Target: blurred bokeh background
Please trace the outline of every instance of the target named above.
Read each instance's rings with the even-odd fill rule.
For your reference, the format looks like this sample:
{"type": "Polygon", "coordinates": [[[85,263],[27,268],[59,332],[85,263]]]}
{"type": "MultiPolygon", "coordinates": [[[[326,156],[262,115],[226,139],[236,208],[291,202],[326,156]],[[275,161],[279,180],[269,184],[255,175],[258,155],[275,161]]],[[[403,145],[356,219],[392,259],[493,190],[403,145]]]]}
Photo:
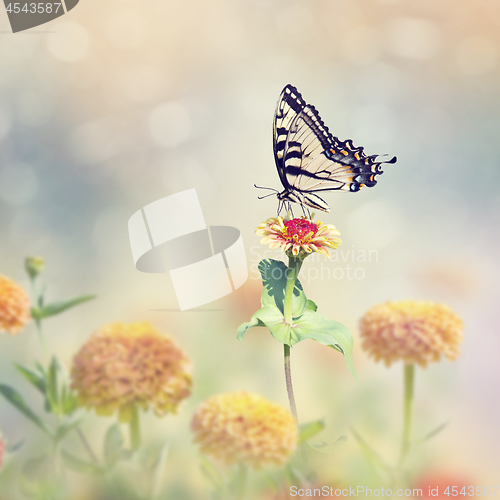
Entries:
{"type": "MultiPolygon", "coordinates": [[[[332,212],[319,217],[340,229],[344,245],[331,260],[313,259],[304,266],[303,286],[323,314],[347,325],[353,331],[359,383],[347,372],[340,354],[308,341],[292,349],[293,374],[300,420],[326,419],[326,430],[320,438],[329,442],[346,433],[348,441],[322,465],[326,484],[363,482],[363,459],[349,428],[362,432],[389,462],[394,460],[401,428],[402,366],[378,366],[361,352],[357,328],[359,319],[369,306],[388,300],[421,299],[445,302],[463,318],[466,328],[460,358],[453,363],[444,361],[417,372],[414,431],[419,436],[446,420],[450,422],[443,432],[414,452],[414,475],[449,473],[468,477],[473,485],[498,484],[500,436],[499,318],[498,313],[500,194],[500,2],[496,0],[336,0],[172,1],[82,0],[69,14],[25,33],[11,34],[6,13],[0,8],[0,272],[29,289],[22,262],[27,254],[45,256],[49,300],[95,292],[99,298],[46,323],[49,348],[67,364],[88,336],[106,322],[146,320],[175,337],[193,360],[194,392],[178,415],[160,419],[147,415],[145,439],[171,441],[167,475],[169,498],[207,498],[188,424],[196,405],[211,394],[246,389],[287,406],[281,348],[264,329],[250,330],[242,344],[235,339],[236,328],[258,308],[260,289],[256,265],[262,257],[279,256],[260,245],[253,229],[276,211],[275,197],[260,201],[254,184],[281,188],[272,156],[272,119],[278,95],[287,83],[295,84],[306,100],[317,107],[333,134],[365,147],[367,153],[397,155],[398,163],[387,166],[376,187],[354,194],[334,193],[325,196],[332,212]],[[250,279],[238,292],[198,310],[179,313],[169,276],[139,273],[133,265],[127,233],[127,219],[141,207],[161,197],[195,187],[208,224],[236,226],[242,232],[250,267],[250,279]],[[358,261],[359,252],[372,256],[366,262],[358,261]]],[[[0,380],[16,386],[37,407],[41,402],[16,378],[13,361],[29,363],[41,357],[33,325],[16,337],[0,335],[0,380]]],[[[11,442],[36,440],[31,424],[1,399],[0,429],[11,442]]],[[[84,425],[97,444],[112,420],[89,415],[84,425]]]]}

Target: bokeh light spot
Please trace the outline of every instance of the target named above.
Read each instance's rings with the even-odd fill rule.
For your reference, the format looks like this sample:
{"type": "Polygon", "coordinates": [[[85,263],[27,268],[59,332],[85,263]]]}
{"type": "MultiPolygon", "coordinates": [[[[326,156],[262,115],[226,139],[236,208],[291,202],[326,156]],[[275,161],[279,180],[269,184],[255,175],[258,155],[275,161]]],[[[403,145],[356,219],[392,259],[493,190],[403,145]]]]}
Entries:
{"type": "Polygon", "coordinates": [[[496,66],[498,57],[498,52],[494,44],[487,39],[479,36],[471,36],[461,42],[457,49],[456,55],[456,59],[458,67],[462,73],[475,76],[484,74],[492,70],[496,66]]]}
{"type": "Polygon", "coordinates": [[[144,20],[137,12],[123,11],[114,14],[106,26],[107,35],[113,45],[118,48],[129,49],[141,46],[147,38],[147,28],[144,20]]]}
{"type": "Polygon", "coordinates": [[[86,29],[76,22],[70,21],[64,21],[55,26],[57,32],[49,35],[47,38],[47,44],[49,52],[57,59],[64,62],[74,62],[80,60],[87,53],[89,46],[89,38],[86,29]]]}
{"type": "Polygon", "coordinates": [[[378,36],[375,30],[368,26],[360,25],[349,30],[342,40],[341,45],[341,50],[344,58],[357,64],[369,64],[375,62],[379,55],[379,46],[377,38],[378,36]]]}
{"type": "Polygon", "coordinates": [[[149,119],[149,127],[152,138],[158,144],[168,148],[178,146],[187,140],[191,132],[191,119],[187,110],[181,104],[174,102],[163,104],[155,108],[152,112],[149,119]]]}
{"type": "Polygon", "coordinates": [[[30,165],[19,163],[4,166],[0,171],[0,199],[9,205],[20,206],[28,203],[33,199],[37,192],[39,183],[37,175],[34,169],[30,165]]]}
{"type": "Polygon", "coordinates": [[[387,30],[387,36],[388,48],[391,53],[400,57],[418,60],[424,60],[429,59],[435,55],[440,45],[440,37],[439,28],[432,22],[427,20],[410,17],[399,17],[391,20],[387,30]]]}
{"type": "Polygon", "coordinates": [[[2,141],[8,134],[10,130],[12,124],[10,114],[6,111],[8,110],[2,109],[0,107],[0,141],[2,141]]]}

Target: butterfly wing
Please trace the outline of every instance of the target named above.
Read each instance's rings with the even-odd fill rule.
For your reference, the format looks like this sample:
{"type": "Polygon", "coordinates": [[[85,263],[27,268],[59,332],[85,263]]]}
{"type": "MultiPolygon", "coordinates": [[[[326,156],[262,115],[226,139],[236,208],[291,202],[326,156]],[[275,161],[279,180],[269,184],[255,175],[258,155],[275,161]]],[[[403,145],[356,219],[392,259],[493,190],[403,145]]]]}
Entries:
{"type": "Polygon", "coordinates": [[[306,104],[302,97],[295,87],[287,85],[283,90],[278,100],[275,113],[273,127],[273,147],[276,166],[282,183],[287,190],[291,188],[286,175],[284,158],[285,160],[286,146],[289,132],[292,124],[304,108],[306,104]]]}
{"type": "Polygon", "coordinates": [[[351,140],[341,141],[329,132],[314,106],[306,104],[302,97],[295,87],[287,85],[283,91],[278,102],[274,124],[274,147],[275,159],[280,178],[286,190],[308,205],[316,209],[328,211],[328,206],[316,193],[322,191],[333,191],[338,190],[355,192],[364,186],[371,187],[376,184],[376,176],[383,173],[381,167],[382,163],[395,163],[395,157],[388,161],[377,161],[378,155],[367,156],[362,147],[355,147],[351,140]]]}

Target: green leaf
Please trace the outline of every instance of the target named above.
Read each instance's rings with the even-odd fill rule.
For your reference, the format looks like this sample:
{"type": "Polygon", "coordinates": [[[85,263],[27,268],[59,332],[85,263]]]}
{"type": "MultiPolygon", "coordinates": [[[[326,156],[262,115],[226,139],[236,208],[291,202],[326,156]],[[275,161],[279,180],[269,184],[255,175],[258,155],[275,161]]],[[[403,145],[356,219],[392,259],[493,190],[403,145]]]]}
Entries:
{"type": "Polygon", "coordinates": [[[247,470],[246,465],[240,462],[233,467],[231,475],[228,484],[231,497],[237,499],[242,499],[244,496],[246,484],[247,470]]]}
{"type": "MultiPolygon", "coordinates": [[[[263,289],[261,298],[262,306],[272,305],[276,307],[283,313],[284,311],[284,299],[287,279],[287,274],[289,269],[284,262],[271,259],[265,259],[260,262],[258,267],[262,277],[263,285],[263,289]]],[[[302,286],[299,280],[297,279],[294,287],[292,301],[292,317],[298,317],[308,308],[308,302],[303,290],[302,286]]]]}
{"type": "Polygon", "coordinates": [[[165,443],[162,447],[159,453],[156,461],[153,468],[153,475],[151,487],[151,492],[150,496],[152,500],[158,498],[160,493],[165,471],[165,466],[167,459],[169,448],[169,443],[165,443]]]}
{"type": "Polygon", "coordinates": [[[325,428],[325,424],[323,420],[316,420],[318,421],[311,422],[300,426],[299,435],[299,440],[298,444],[302,443],[313,437],[319,433],[325,428]]]}
{"type": "Polygon", "coordinates": [[[22,473],[25,477],[31,481],[40,481],[46,478],[50,475],[52,466],[51,458],[49,454],[45,454],[35,458],[31,458],[24,464],[22,469],[22,473]]]}
{"type": "Polygon", "coordinates": [[[35,366],[38,371],[45,381],[46,376],[46,372],[45,367],[38,362],[36,362],[35,366]]]}
{"type": "Polygon", "coordinates": [[[38,481],[30,481],[24,474],[20,474],[18,483],[19,489],[25,497],[35,500],[65,500],[67,497],[63,486],[60,481],[53,477],[45,478],[38,481]]]}
{"type": "Polygon", "coordinates": [[[317,311],[318,307],[312,300],[308,300],[307,303],[307,310],[315,312],[317,311]]]}
{"type": "Polygon", "coordinates": [[[119,456],[121,449],[123,448],[124,442],[119,423],[115,423],[107,430],[104,441],[104,456],[106,461],[111,460],[115,460],[117,456],[119,456]]]}
{"type": "MultiPolygon", "coordinates": [[[[264,259],[259,264],[259,270],[261,274],[263,282],[263,289],[261,298],[261,302],[263,307],[252,316],[250,321],[242,324],[237,331],[237,337],[241,342],[247,330],[254,327],[261,327],[265,326],[271,329],[271,324],[278,336],[287,334],[280,331],[285,327],[283,312],[284,308],[283,304],[284,300],[286,284],[286,276],[289,268],[283,262],[271,259],[264,259]],[[268,317],[267,323],[263,318],[268,317]]],[[[316,307],[312,301],[308,301],[304,293],[299,280],[297,278],[294,288],[292,302],[292,315],[294,318],[302,315],[306,309],[316,307]]]]}
{"type": "Polygon", "coordinates": [[[83,460],[63,450],[62,455],[65,460],[66,464],[72,469],[79,472],[87,474],[102,474],[104,470],[100,466],[94,463],[83,460]]]}
{"type": "Polygon", "coordinates": [[[210,460],[203,456],[200,456],[201,470],[204,476],[208,481],[211,485],[212,489],[217,496],[221,496],[221,494],[226,493],[228,488],[224,477],[219,470],[210,460]]]}
{"type": "Polygon", "coordinates": [[[41,376],[35,372],[24,366],[16,363],[14,365],[18,372],[29,382],[38,389],[41,393],[45,395],[46,391],[46,384],[45,377],[41,376]]]}
{"type": "Polygon", "coordinates": [[[336,452],[339,445],[347,441],[347,435],[342,435],[333,443],[322,442],[314,443],[306,443],[315,451],[324,454],[328,455],[332,455],[336,452]]]}
{"type": "Polygon", "coordinates": [[[26,417],[30,420],[42,430],[50,436],[51,434],[50,432],[41,419],[34,413],[26,402],[22,397],[16,390],[9,386],[0,383],[0,393],[26,417]]]}
{"type": "Polygon", "coordinates": [[[8,444],[6,450],[7,448],[7,452],[11,454],[16,452],[17,451],[22,447],[24,443],[24,438],[16,443],[11,445],[12,444],[8,444]]]}
{"type": "Polygon", "coordinates": [[[285,321],[285,319],[281,311],[275,305],[268,305],[263,307],[255,313],[249,323],[245,323],[238,328],[237,337],[239,340],[243,340],[244,335],[248,329],[254,326],[266,326],[271,332],[273,336],[279,340],[281,338],[288,338],[290,327],[285,321]]]}
{"type": "Polygon", "coordinates": [[[283,308],[286,284],[286,273],[288,268],[283,262],[270,259],[264,259],[259,264],[263,282],[263,289],[261,301],[263,307],[254,314],[249,322],[241,324],[237,331],[237,337],[241,342],[247,330],[257,326],[267,326],[274,338],[280,342],[291,346],[306,339],[313,339],[324,345],[330,346],[343,354],[347,367],[356,379],[357,374],[352,361],[353,338],[348,328],[340,323],[318,314],[316,304],[306,298],[299,280],[296,281],[292,301],[292,325],[288,324],[284,317],[283,308]]]}
{"type": "Polygon", "coordinates": [[[416,443],[414,444],[419,444],[431,439],[432,438],[442,431],[442,430],[448,426],[449,422],[449,421],[446,422],[438,426],[428,433],[423,437],[414,442],[416,443]]]}
{"type": "Polygon", "coordinates": [[[67,310],[85,302],[95,299],[97,295],[87,295],[64,301],[55,302],[44,306],[39,308],[32,308],[32,314],[33,318],[39,320],[52,316],[57,315],[67,310]]]}
{"type": "Polygon", "coordinates": [[[40,457],[29,459],[24,465],[21,473],[19,477],[19,488],[25,496],[34,500],[60,500],[64,497],[61,484],[54,476],[53,461],[50,456],[47,454],[40,457]]]}
{"type": "Polygon", "coordinates": [[[75,415],[69,419],[68,419],[62,424],[58,427],[56,434],[57,439],[61,440],[63,438],[70,432],[78,426],[81,422],[83,417],[83,413],[79,413],[81,414],[75,415]]]}
{"type": "Polygon", "coordinates": [[[59,406],[58,376],[59,368],[59,364],[57,359],[54,355],[51,360],[46,376],[46,380],[47,388],[46,393],[47,399],[50,405],[50,411],[56,415],[60,415],[61,413],[59,406]]]}
{"type": "Polygon", "coordinates": [[[391,468],[384,462],[380,456],[353,428],[350,428],[359,445],[362,451],[375,472],[377,472],[377,468],[381,469],[386,472],[391,473],[391,468]]]}
{"type": "Polygon", "coordinates": [[[280,342],[291,346],[307,339],[313,339],[324,345],[330,346],[343,354],[345,359],[346,366],[356,379],[357,373],[354,367],[352,359],[353,338],[348,328],[338,322],[329,319],[313,311],[307,310],[298,318],[294,318],[292,327],[286,323],[284,316],[276,306],[268,305],[262,308],[253,315],[251,321],[240,326],[236,337],[241,340],[248,329],[254,326],[260,326],[264,325],[268,328],[275,339],[280,342]]]}
{"type": "Polygon", "coordinates": [[[347,368],[357,380],[357,373],[354,367],[352,358],[353,340],[350,330],[344,325],[338,322],[325,317],[320,314],[308,310],[299,318],[295,320],[291,333],[289,345],[292,345],[308,338],[313,339],[320,343],[331,347],[341,352],[344,356],[347,368]]]}
{"type": "Polygon", "coordinates": [[[296,466],[291,462],[290,462],[285,465],[284,469],[285,475],[289,484],[307,484],[307,479],[305,475],[302,467],[296,466]]]}
{"type": "Polygon", "coordinates": [[[69,389],[67,385],[63,385],[61,393],[61,410],[63,415],[70,415],[74,413],[78,407],[78,402],[76,394],[69,389]]]}
{"type": "Polygon", "coordinates": [[[257,317],[259,310],[252,317],[250,321],[251,322],[246,322],[240,325],[237,330],[237,339],[241,341],[242,341],[245,334],[247,330],[251,328],[260,326],[261,327],[265,327],[266,325],[261,321],[257,317]]]}

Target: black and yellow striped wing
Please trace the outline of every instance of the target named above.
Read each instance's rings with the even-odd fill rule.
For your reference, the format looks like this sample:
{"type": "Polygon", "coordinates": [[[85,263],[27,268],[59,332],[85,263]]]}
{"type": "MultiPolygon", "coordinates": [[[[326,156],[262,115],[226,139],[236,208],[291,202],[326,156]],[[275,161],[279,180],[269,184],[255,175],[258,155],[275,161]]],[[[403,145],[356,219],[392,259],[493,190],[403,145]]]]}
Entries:
{"type": "Polygon", "coordinates": [[[329,211],[328,205],[316,193],[323,191],[346,191],[355,192],[364,186],[371,187],[376,184],[376,176],[383,173],[381,167],[383,163],[396,163],[395,157],[388,161],[377,161],[378,155],[366,156],[363,147],[355,147],[350,140],[343,142],[329,132],[314,106],[307,104],[294,86],[287,85],[283,90],[278,101],[274,119],[273,133],[274,137],[274,155],[278,172],[285,191],[281,196],[282,199],[307,205],[320,210],[329,211]]]}

